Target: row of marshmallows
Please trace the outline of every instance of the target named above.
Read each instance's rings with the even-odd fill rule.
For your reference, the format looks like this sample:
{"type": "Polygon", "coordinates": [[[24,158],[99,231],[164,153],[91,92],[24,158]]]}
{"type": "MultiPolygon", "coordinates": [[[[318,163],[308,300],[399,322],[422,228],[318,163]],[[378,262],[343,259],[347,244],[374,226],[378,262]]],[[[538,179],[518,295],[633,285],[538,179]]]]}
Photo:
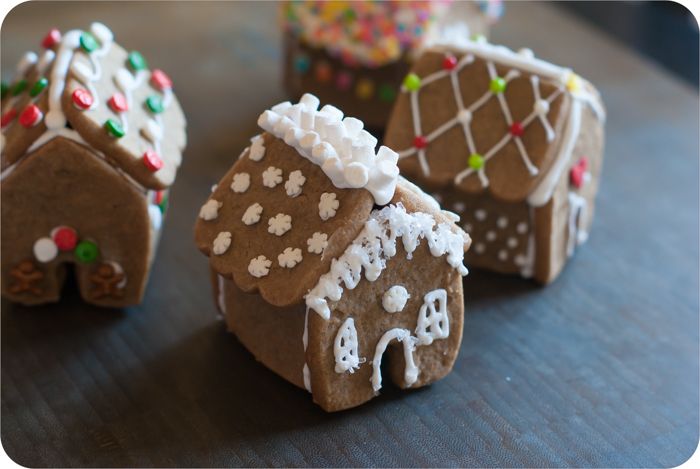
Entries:
{"type": "Polygon", "coordinates": [[[320,167],[337,188],[365,188],[371,193],[377,205],[385,205],[390,201],[394,193],[399,172],[397,164],[399,154],[382,145],[375,154],[377,139],[364,129],[363,121],[350,117],[344,117],[342,111],[331,105],[325,105],[319,110],[319,100],[313,95],[305,93],[298,104],[283,102],[264,112],[257,121],[260,127],[281,139],[294,148],[304,157],[320,167]]]}

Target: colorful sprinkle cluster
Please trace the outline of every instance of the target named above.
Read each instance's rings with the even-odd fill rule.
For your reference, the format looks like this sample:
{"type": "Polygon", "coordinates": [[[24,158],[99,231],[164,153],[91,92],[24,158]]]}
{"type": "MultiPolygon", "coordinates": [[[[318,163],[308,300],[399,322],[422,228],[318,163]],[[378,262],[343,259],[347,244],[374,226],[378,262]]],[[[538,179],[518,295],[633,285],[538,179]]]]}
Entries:
{"type": "Polygon", "coordinates": [[[40,262],[45,263],[52,261],[58,256],[59,252],[67,252],[72,251],[76,259],[82,263],[92,263],[98,258],[99,252],[97,244],[89,240],[79,240],[76,230],[67,226],[58,226],[51,231],[50,236],[40,238],[34,243],[33,250],[35,258],[40,262]]]}

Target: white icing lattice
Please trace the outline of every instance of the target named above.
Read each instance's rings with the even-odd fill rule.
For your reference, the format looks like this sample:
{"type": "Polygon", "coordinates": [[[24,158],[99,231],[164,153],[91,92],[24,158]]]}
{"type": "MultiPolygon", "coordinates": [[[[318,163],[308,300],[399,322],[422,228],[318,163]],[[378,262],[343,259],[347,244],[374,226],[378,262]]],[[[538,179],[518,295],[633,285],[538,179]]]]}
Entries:
{"type": "Polygon", "coordinates": [[[334,342],[335,369],[336,373],[354,372],[364,360],[358,356],[358,350],[359,346],[358,342],[357,331],[355,327],[353,318],[348,317],[339,329],[334,342]]]}
{"type": "Polygon", "coordinates": [[[420,345],[430,345],[436,339],[443,339],[449,337],[449,322],[447,306],[447,294],[445,289],[436,289],[424,295],[424,302],[419,311],[416,333],[420,345]]]}
{"type": "Polygon", "coordinates": [[[328,244],[328,235],[324,233],[319,232],[315,232],[312,237],[307,240],[308,250],[310,253],[321,254],[328,244]]]}
{"type": "Polygon", "coordinates": [[[300,170],[295,170],[290,173],[288,179],[285,183],[285,189],[288,196],[292,197],[296,197],[302,193],[302,187],[305,183],[306,179],[300,170]]]}
{"type": "Polygon", "coordinates": [[[272,262],[265,257],[265,256],[261,255],[251,260],[248,267],[248,271],[253,277],[260,278],[268,275],[270,266],[272,262]]]}
{"type": "Polygon", "coordinates": [[[320,198],[320,201],[318,205],[320,218],[325,221],[335,216],[338,208],[339,208],[339,202],[335,193],[323,193],[320,198]]]}
{"type": "Polygon", "coordinates": [[[385,311],[389,313],[394,313],[401,312],[404,308],[410,296],[406,288],[400,285],[395,285],[388,289],[384,294],[382,298],[382,305],[385,311]]]}
{"type": "Polygon", "coordinates": [[[270,166],[262,173],[263,185],[269,188],[274,188],[283,181],[282,173],[282,169],[277,168],[270,166]]]}
{"type": "Polygon", "coordinates": [[[259,222],[261,215],[263,211],[263,207],[258,203],[254,203],[248,207],[244,213],[242,217],[242,221],[244,224],[249,226],[259,222]]]}
{"type": "Polygon", "coordinates": [[[288,247],[282,253],[278,255],[278,262],[281,267],[292,268],[294,267],[302,261],[302,256],[301,249],[288,247]]]}
{"type": "Polygon", "coordinates": [[[199,217],[206,221],[215,220],[218,216],[218,211],[222,206],[224,204],[213,199],[210,199],[200,208],[199,217]]]}
{"type": "Polygon", "coordinates": [[[220,255],[225,253],[231,245],[232,235],[230,232],[220,232],[214,240],[213,243],[213,253],[216,255],[220,255]]]}
{"type": "Polygon", "coordinates": [[[280,213],[272,217],[268,221],[268,231],[270,234],[274,234],[278,236],[282,236],[284,234],[292,228],[292,219],[290,215],[280,213]]]}
{"type": "Polygon", "coordinates": [[[233,176],[232,182],[230,186],[231,190],[236,193],[244,193],[249,188],[250,184],[250,174],[246,173],[238,173],[233,176]]]}

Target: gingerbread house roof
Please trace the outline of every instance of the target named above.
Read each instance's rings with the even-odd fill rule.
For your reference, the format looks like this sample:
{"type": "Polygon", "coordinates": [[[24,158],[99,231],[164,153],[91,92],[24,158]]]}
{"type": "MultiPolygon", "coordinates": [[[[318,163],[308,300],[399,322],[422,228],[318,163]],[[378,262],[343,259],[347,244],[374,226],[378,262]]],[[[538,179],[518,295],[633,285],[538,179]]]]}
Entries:
{"type": "MultiPolygon", "coordinates": [[[[279,307],[300,303],[310,290],[316,288],[319,296],[327,290],[318,290],[319,278],[328,271],[337,274],[349,247],[367,230],[369,220],[378,219],[372,208],[398,202],[396,194],[420,191],[399,180],[396,153],[383,146],[375,153],[376,139],[364,130],[361,120],[343,116],[341,111],[331,106],[319,107],[316,97],[306,94],[298,104],[282,103],[263,113],[257,121],[266,132],[254,138],[202,207],[196,224],[195,239],[200,250],[210,257],[211,267],[220,274],[231,278],[245,292],[259,292],[266,301],[279,307]]],[[[410,224],[410,233],[394,231],[392,236],[413,236],[413,240],[425,237],[433,226],[440,232],[434,252],[452,253],[453,245],[443,240],[447,235],[435,220],[450,224],[454,233],[462,233],[427,195],[423,205],[433,223],[421,217],[422,224],[410,224]]],[[[376,257],[374,268],[384,262],[376,257]]],[[[464,234],[459,248],[464,251],[464,234]]],[[[368,266],[352,264],[355,269],[368,266]]],[[[351,275],[360,275],[356,269],[351,275]]]]}
{"type": "Polygon", "coordinates": [[[592,112],[600,120],[605,120],[605,112],[597,91],[588,83],[569,70],[535,58],[528,48],[517,52],[480,41],[463,41],[434,45],[425,50],[405,80],[387,129],[386,143],[400,153],[402,174],[432,188],[453,185],[468,193],[479,193],[487,190],[496,198],[508,201],[526,200],[535,207],[546,203],[569,160],[579,134],[582,112],[592,112]]]}
{"type": "Polygon", "coordinates": [[[89,147],[139,185],[151,189],[164,189],[174,181],[186,141],[184,114],[173,92],[171,79],[161,70],[149,68],[144,58],[137,51],[127,52],[115,42],[111,31],[102,23],[93,23],[88,31],[72,30],[62,34],[57,30],[51,30],[42,43],[45,49],[40,55],[27,53],[18,66],[18,77],[2,99],[2,167],[4,178],[22,158],[53,138],[60,137],[71,139],[89,147]]]}

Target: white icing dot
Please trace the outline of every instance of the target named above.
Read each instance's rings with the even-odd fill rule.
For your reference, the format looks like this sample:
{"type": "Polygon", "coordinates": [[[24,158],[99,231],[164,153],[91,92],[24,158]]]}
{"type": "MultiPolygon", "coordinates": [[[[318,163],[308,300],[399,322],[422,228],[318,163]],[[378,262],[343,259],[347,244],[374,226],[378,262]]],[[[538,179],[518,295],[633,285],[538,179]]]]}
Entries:
{"type": "Polygon", "coordinates": [[[213,184],[211,187],[211,192],[213,193],[218,188],[218,184],[213,184]]]}
{"type": "Polygon", "coordinates": [[[207,221],[213,220],[218,217],[218,209],[222,207],[223,203],[217,201],[213,199],[210,199],[202,206],[199,213],[199,217],[207,221]]]}
{"type": "Polygon", "coordinates": [[[302,193],[302,187],[305,183],[306,179],[300,170],[295,170],[290,173],[288,179],[285,183],[285,189],[288,196],[292,197],[296,197],[302,193]]]}
{"type": "Polygon", "coordinates": [[[482,243],[476,243],[474,247],[475,252],[478,254],[482,254],[485,250],[485,245],[482,243]]]}
{"type": "Polygon", "coordinates": [[[214,240],[213,243],[213,252],[215,255],[219,255],[223,254],[227,251],[231,244],[232,234],[229,232],[220,232],[214,240]]]}
{"type": "Polygon", "coordinates": [[[518,244],[518,240],[514,237],[510,237],[507,241],[507,246],[510,248],[515,248],[518,244]]]}
{"type": "Polygon", "coordinates": [[[461,124],[466,125],[470,123],[472,119],[472,112],[467,109],[464,109],[459,111],[457,115],[457,119],[461,124]]]}
{"type": "Polygon", "coordinates": [[[491,230],[486,233],[486,240],[489,241],[493,241],[495,240],[497,236],[495,232],[491,230]]]}
{"type": "Polygon", "coordinates": [[[521,222],[517,224],[516,229],[517,233],[521,234],[525,234],[528,230],[528,227],[526,223],[525,222],[521,222]]]}
{"type": "Polygon", "coordinates": [[[152,228],[156,231],[160,231],[162,224],[162,214],[161,210],[158,206],[153,204],[149,204],[148,210],[152,228]]]}
{"type": "Polygon", "coordinates": [[[288,247],[282,253],[278,255],[278,262],[281,267],[292,268],[294,267],[302,261],[301,249],[288,247]]]}
{"type": "Polygon", "coordinates": [[[499,260],[503,261],[507,260],[508,256],[508,252],[505,250],[501,250],[498,252],[498,256],[499,260]]]}
{"type": "Polygon", "coordinates": [[[514,259],[514,263],[518,266],[522,267],[523,266],[526,264],[526,259],[525,257],[521,255],[517,255],[514,259]]]}
{"type": "Polygon", "coordinates": [[[320,201],[318,205],[320,218],[325,221],[335,216],[339,207],[339,202],[335,193],[323,193],[320,198],[320,201]]]}
{"type": "Polygon", "coordinates": [[[259,161],[263,158],[265,154],[264,139],[259,135],[251,139],[252,144],[250,148],[249,157],[253,161],[259,161]]]}
{"type": "Polygon", "coordinates": [[[264,171],[262,175],[263,179],[263,185],[270,188],[273,188],[283,181],[282,173],[282,169],[277,168],[270,166],[264,171]]]}
{"type": "Polygon", "coordinates": [[[324,233],[319,232],[315,232],[307,241],[308,248],[308,252],[317,254],[321,254],[326,247],[328,243],[328,235],[324,233]]]}
{"type": "Polygon", "coordinates": [[[463,226],[464,231],[469,232],[467,233],[471,232],[473,227],[472,226],[470,223],[465,223],[463,226]]]}
{"type": "Polygon", "coordinates": [[[35,258],[40,262],[44,263],[49,262],[55,258],[58,253],[58,247],[52,239],[48,237],[44,237],[39,239],[34,243],[33,250],[35,258]]]}
{"type": "Polygon", "coordinates": [[[261,255],[251,260],[248,267],[248,271],[253,277],[260,278],[268,275],[270,266],[272,262],[265,257],[265,256],[261,255]]]}
{"type": "Polygon", "coordinates": [[[382,300],[383,309],[389,313],[396,313],[403,310],[410,296],[405,287],[399,285],[395,285],[388,289],[384,294],[382,300]]]}
{"type": "Polygon", "coordinates": [[[482,209],[479,209],[475,211],[474,215],[476,219],[480,221],[484,221],[485,220],[487,216],[487,212],[486,211],[482,209]]]}
{"type": "Polygon", "coordinates": [[[497,226],[502,229],[506,228],[508,225],[508,221],[507,217],[503,216],[502,216],[497,219],[497,226]]]}
{"type": "Polygon", "coordinates": [[[261,215],[263,211],[263,207],[258,203],[254,203],[248,207],[244,213],[242,217],[242,221],[244,224],[250,226],[260,221],[261,215]]]}
{"type": "Polygon", "coordinates": [[[285,214],[279,213],[268,220],[268,231],[270,234],[274,234],[278,236],[281,236],[291,229],[292,225],[292,220],[291,216],[285,214]]]}
{"type": "Polygon", "coordinates": [[[535,102],[534,106],[534,110],[537,114],[542,116],[547,114],[549,111],[549,104],[546,100],[542,99],[540,99],[535,102]]]}
{"type": "Polygon", "coordinates": [[[453,202],[452,207],[453,211],[460,213],[465,211],[466,205],[464,202],[459,201],[454,203],[453,202]]]}
{"type": "Polygon", "coordinates": [[[534,58],[534,53],[531,49],[527,48],[521,48],[517,53],[524,57],[529,59],[534,58]]]}
{"type": "Polygon", "coordinates": [[[242,173],[238,173],[233,176],[232,182],[230,186],[231,190],[236,193],[244,193],[249,188],[250,184],[250,175],[244,172],[242,173]]]}

